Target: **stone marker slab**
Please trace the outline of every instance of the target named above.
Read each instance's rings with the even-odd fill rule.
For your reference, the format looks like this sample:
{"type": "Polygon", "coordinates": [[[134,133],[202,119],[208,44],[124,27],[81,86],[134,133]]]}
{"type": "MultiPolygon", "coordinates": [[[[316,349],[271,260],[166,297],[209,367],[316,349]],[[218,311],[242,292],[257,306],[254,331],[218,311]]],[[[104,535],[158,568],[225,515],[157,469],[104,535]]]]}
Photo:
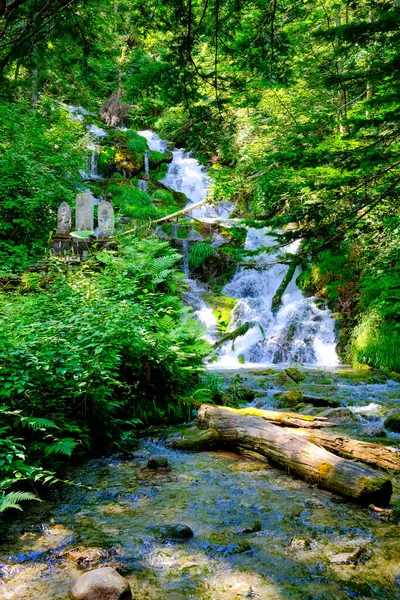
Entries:
{"type": "Polygon", "coordinates": [[[98,206],[98,216],[99,238],[104,238],[113,236],[115,232],[115,220],[114,211],[113,207],[111,203],[107,201],[101,201],[98,206]]]}
{"type": "Polygon", "coordinates": [[[90,230],[93,231],[94,225],[94,200],[93,196],[89,193],[83,193],[76,196],[76,231],[86,231],[90,230]]]}
{"type": "Polygon", "coordinates": [[[57,234],[68,235],[71,231],[72,218],[71,213],[71,208],[67,202],[63,201],[58,209],[57,220],[57,234]]]}

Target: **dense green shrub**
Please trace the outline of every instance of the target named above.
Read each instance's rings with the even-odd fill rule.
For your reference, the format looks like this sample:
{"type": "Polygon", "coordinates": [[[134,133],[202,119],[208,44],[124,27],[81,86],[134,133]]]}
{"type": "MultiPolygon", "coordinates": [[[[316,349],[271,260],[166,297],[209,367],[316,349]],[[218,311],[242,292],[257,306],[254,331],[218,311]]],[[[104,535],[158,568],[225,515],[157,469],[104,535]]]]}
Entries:
{"type": "MultiPolygon", "coordinates": [[[[66,268],[56,259],[50,260],[46,278],[39,293],[7,294],[0,295],[0,327],[3,333],[0,340],[0,402],[25,417],[46,419],[42,427],[56,426],[57,438],[71,449],[75,446],[83,450],[109,447],[123,448],[123,441],[138,421],[145,423],[152,419],[188,416],[191,400],[203,370],[202,358],[210,348],[207,343],[199,339],[200,327],[182,305],[181,294],[184,276],[174,267],[181,256],[154,237],[131,242],[118,252],[101,252],[93,262],[76,268],[66,268]]],[[[49,465],[49,446],[59,443],[52,436],[45,438],[36,431],[26,430],[23,436],[29,443],[29,451],[19,459],[38,468],[49,465]]],[[[0,466],[0,479],[11,479],[4,462],[0,466]]],[[[0,413],[1,427],[9,427],[10,417],[0,413]]],[[[13,426],[10,435],[20,438],[13,426]]]]}

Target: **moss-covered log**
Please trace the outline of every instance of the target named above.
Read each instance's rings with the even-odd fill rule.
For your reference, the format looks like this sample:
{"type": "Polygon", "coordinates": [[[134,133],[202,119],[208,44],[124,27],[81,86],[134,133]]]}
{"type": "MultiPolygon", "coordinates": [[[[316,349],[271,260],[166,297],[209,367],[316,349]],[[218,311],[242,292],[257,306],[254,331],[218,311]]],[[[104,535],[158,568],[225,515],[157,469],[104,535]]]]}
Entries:
{"type": "Polygon", "coordinates": [[[282,297],[285,291],[289,284],[292,279],[295,272],[296,268],[300,262],[300,258],[296,257],[290,264],[288,270],[281,283],[272,300],[272,311],[274,312],[278,311],[281,305],[282,297]]]}
{"type": "Polygon", "coordinates": [[[297,435],[295,431],[274,425],[257,416],[249,416],[221,407],[202,405],[199,411],[199,425],[203,428],[211,428],[217,432],[221,443],[239,450],[255,452],[267,458],[269,462],[327,490],[363,504],[374,504],[378,506],[388,506],[392,492],[392,483],[388,477],[365,466],[347,459],[341,458],[297,435]]]}
{"type": "Polygon", "coordinates": [[[232,331],[227,333],[218,340],[214,345],[215,349],[219,347],[228,341],[235,341],[238,337],[243,336],[255,325],[253,322],[245,322],[244,324],[232,331]]]}

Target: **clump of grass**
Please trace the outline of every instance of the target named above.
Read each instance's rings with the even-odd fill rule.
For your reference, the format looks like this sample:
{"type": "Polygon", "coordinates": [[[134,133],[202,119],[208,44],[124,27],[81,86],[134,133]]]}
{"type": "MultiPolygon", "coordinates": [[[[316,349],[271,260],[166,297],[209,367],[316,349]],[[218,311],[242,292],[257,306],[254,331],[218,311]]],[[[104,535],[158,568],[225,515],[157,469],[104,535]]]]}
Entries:
{"type": "Polygon", "coordinates": [[[215,251],[211,244],[206,242],[199,242],[191,246],[189,253],[189,265],[191,269],[199,267],[205,263],[208,260],[215,255],[215,251]]]}

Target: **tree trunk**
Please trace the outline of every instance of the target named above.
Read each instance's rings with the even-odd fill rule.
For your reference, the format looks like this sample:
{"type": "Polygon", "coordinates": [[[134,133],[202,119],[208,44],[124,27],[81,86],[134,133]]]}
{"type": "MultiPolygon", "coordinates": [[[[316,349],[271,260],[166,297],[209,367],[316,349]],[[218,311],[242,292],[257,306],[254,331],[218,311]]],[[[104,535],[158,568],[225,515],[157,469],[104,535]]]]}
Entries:
{"type": "Polygon", "coordinates": [[[304,429],[297,429],[296,434],[314,444],[345,457],[360,460],[368,464],[386,469],[400,471],[400,453],[397,449],[385,446],[352,439],[338,434],[334,434],[324,431],[311,431],[304,429]]]}
{"type": "Polygon", "coordinates": [[[210,201],[206,198],[200,202],[190,205],[186,207],[181,210],[164,217],[155,221],[155,223],[161,223],[163,222],[179,216],[182,215],[189,213],[195,209],[209,202],[210,201]]]}
{"type": "Polygon", "coordinates": [[[305,415],[289,412],[284,412],[272,410],[265,410],[253,408],[232,409],[227,407],[223,408],[223,410],[233,411],[236,415],[257,417],[276,425],[282,425],[291,427],[312,429],[326,427],[335,427],[336,424],[328,421],[326,417],[322,417],[305,415]]]}
{"type": "Polygon", "coordinates": [[[389,478],[382,474],[360,464],[337,456],[309,442],[290,430],[268,423],[261,418],[239,414],[235,410],[207,405],[202,405],[199,411],[199,422],[202,427],[214,429],[218,434],[222,443],[240,450],[248,450],[267,458],[271,464],[284,468],[309,482],[329,491],[364,504],[374,504],[378,506],[388,506],[392,492],[392,484],[389,478]]]}

